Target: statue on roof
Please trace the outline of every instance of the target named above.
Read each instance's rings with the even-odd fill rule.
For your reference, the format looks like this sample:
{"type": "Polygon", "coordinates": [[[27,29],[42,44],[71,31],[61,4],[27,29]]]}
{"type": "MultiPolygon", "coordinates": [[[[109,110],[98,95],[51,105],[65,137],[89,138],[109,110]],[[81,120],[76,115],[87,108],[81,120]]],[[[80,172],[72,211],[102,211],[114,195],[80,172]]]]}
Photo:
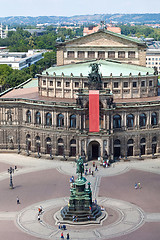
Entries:
{"type": "Polygon", "coordinates": [[[90,64],[91,69],[91,73],[89,73],[88,78],[88,83],[89,89],[99,90],[101,89],[101,85],[102,81],[101,80],[101,76],[99,72],[99,68],[100,64],[95,63],[91,63],[93,64],[90,64]]]}

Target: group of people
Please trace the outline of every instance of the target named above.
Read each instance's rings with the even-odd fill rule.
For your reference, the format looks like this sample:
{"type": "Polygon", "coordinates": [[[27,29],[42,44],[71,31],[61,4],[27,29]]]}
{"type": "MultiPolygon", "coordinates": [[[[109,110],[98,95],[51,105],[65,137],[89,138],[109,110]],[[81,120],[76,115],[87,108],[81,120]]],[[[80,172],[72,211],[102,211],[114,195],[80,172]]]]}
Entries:
{"type": "Polygon", "coordinates": [[[139,181],[138,183],[135,183],[135,189],[141,189],[141,185],[139,181]]]}
{"type": "MultiPolygon", "coordinates": [[[[69,233],[67,233],[66,239],[71,239],[69,237],[69,233]]],[[[62,231],[61,234],[61,238],[64,239],[64,236],[62,231]]]]}
{"type": "Polygon", "coordinates": [[[73,222],[78,222],[78,217],[74,215],[73,216],[73,222]]]}
{"type": "Polygon", "coordinates": [[[41,205],[38,209],[38,221],[42,220],[40,219],[40,215],[41,215],[43,211],[42,207],[41,205]]]}

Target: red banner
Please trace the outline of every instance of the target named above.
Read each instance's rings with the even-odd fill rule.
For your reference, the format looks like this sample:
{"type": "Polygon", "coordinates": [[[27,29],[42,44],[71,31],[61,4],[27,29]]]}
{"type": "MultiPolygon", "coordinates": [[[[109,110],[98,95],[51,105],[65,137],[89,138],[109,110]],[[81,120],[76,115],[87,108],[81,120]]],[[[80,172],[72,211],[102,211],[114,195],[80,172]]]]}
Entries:
{"type": "Polygon", "coordinates": [[[89,132],[99,132],[99,90],[89,90],[89,132]]]}

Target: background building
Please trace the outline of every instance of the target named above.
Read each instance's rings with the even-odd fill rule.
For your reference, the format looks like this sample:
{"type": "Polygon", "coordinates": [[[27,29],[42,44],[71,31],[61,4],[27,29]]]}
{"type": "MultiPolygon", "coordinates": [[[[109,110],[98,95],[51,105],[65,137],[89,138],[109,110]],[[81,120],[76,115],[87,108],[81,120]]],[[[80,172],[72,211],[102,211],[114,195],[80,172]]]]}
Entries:
{"type": "Polygon", "coordinates": [[[145,66],[146,64],[146,44],[143,42],[138,40],[132,39],[124,35],[122,35],[105,30],[99,30],[99,31],[86,36],[75,39],[62,43],[57,44],[57,65],[63,65],[78,62],[95,60],[100,59],[108,59],[117,60],[122,62],[135,64],[145,66]]]}
{"type": "Polygon", "coordinates": [[[28,52],[8,52],[1,51],[0,54],[0,64],[6,64],[14,69],[18,69],[20,70],[24,68],[28,67],[43,58],[42,54],[44,53],[42,52],[37,52],[33,50],[28,50],[28,52]]]}

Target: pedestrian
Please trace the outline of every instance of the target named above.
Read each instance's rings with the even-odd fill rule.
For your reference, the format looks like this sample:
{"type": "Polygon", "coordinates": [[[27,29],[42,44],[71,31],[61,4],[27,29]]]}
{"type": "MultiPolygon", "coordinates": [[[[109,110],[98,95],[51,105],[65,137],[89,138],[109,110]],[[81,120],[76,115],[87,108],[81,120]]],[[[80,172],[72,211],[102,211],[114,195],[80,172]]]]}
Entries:
{"type": "Polygon", "coordinates": [[[63,232],[61,234],[61,238],[64,239],[63,232]]]}
{"type": "Polygon", "coordinates": [[[91,174],[91,168],[89,168],[89,174],[91,174]]]}
{"type": "Polygon", "coordinates": [[[92,176],[94,176],[94,171],[92,171],[92,176]]]}
{"type": "Polygon", "coordinates": [[[97,206],[97,201],[95,197],[95,203],[97,206]]]}
{"type": "Polygon", "coordinates": [[[72,176],[72,183],[74,183],[74,176],[72,176]]]}
{"type": "Polygon", "coordinates": [[[139,181],[138,184],[138,188],[141,189],[141,185],[139,181]]]}
{"type": "Polygon", "coordinates": [[[67,235],[66,239],[69,239],[69,233],[67,233],[67,235]]]}
{"type": "Polygon", "coordinates": [[[139,188],[138,187],[137,183],[135,183],[135,189],[139,188]]]}
{"type": "Polygon", "coordinates": [[[17,204],[21,204],[20,203],[18,196],[17,197],[17,204]]]}
{"type": "Polygon", "coordinates": [[[38,213],[38,221],[40,221],[40,217],[38,213]]]}
{"type": "Polygon", "coordinates": [[[96,164],[95,171],[98,171],[97,165],[96,164]]]}

